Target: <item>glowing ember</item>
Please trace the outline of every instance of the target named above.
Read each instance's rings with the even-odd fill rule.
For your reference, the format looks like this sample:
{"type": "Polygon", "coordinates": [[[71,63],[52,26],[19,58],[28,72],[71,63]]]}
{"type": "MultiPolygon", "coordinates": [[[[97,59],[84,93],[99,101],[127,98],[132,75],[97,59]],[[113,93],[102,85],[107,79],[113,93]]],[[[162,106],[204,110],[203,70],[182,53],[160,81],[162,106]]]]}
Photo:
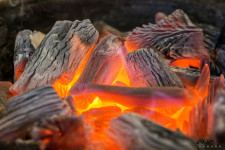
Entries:
{"type": "MultiPolygon", "coordinates": [[[[120,150],[121,148],[110,140],[110,138],[105,131],[110,128],[110,121],[122,114],[127,113],[136,113],[165,127],[175,131],[176,130],[180,131],[186,135],[200,138],[209,134],[204,134],[206,131],[206,116],[198,115],[202,111],[208,109],[207,105],[215,96],[214,90],[224,85],[224,77],[222,76],[218,79],[210,83],[210,73],[208,64],[206,63],[200,67],[200,54],[204,49],[202,43],[202,30],[193,25],[183,12],[179,10],[168,17],[162,14],[158,14],[157,23],[156,25],[149,24],[148,26],[144,26],[143,29],[137,28],[137,35],[136,30],[130,36],[125,44],[128,50],[125,47],[123,42],[116,36],[110,35],[103,38],[99,37],[99,43],[84,54],[82,58],[76,66],[76,70],[71,69],[72,75],[69,71],[59,72],[62,74],[58,80],[52,82],[54,88],[62,99],[71,94],[74,98],[74,104],[76,108],[78,116],[82,116],[85,126],[85,131],[87,136],[87,147],[94,147],[98,149],[120,150]],[[170,66],[176,66],[186,68],[197,68],[201,71],[194,84],[184,83],[180,79],[172,70],[170,66]],[[174,60],[168,64],[164,58],[168,58],[167,60],[174,60]],[[145,41],[140,42],[142,36],[145,37],[145,41]],[[145,49],[141,49],[143,44],[148,47],[145,49]],[[200,39],[196,45],[194,45],[196,39],[200,39]],[[148,28],[149,34],[144,33],[148,28]],[[156,52],[153,48],[159,49],[156,52]],[[172,23],[167,22],[172,19],[172,23]],[[208,91],[212,91],[210,95],[208,91]],[[165,57],[160,56],[165,54],[165,57]]],[[[69,46],[76,46],[76,42],[83,43],[75,38],[69,46]]],[[[78,54],[82,53],[82,48],[77,48],[78,54]]],[[[75,58],[80,58],[77,54],[75,58]]],[[[70,61],[69,66],[73,66],[70,61]]]]}

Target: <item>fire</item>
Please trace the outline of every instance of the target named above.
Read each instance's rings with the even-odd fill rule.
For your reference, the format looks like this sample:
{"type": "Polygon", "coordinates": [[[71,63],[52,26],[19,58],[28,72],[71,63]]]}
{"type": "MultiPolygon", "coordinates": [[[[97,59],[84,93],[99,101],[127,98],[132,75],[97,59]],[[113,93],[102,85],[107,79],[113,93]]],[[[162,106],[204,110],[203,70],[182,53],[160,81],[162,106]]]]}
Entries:
{"type": "Polygon", "coordinates": [[[175,66],[187,68],[191,68],[192,67],[200,69],[200,61],[202,60],[198,59],[179,59],[174,61],[169,65],[171,66],[175,66]]]}
{"type": "MultiPolygon", "coordinates": [[[[110,142],[110,140],[105,132],[105,130],[109,128],[109,123],[112,118],[116,118],[121,114],[128,112],[134,112],[139,114],[164,126],[173,130],[179,129],[179,130],[188,135],[188,130],[187,125],[189,121],[189,112],[192,108],[192,106],[188,106],[178,107],[175,106],[171,108],[160,108],[138,107],[130,107],[125,104],[118,104],[118,103],[100,99],[99,97],[91,95],[83,95],[79,96],[75,96],[75,104],[79,115],[84,116],[84,120],[86,124],[90,125],[91,128],[90,133],[89,141],[94,142],[90,144],[105,143],[104,149],[119,149],[117,146],[110,142]]],[[[63,97],[67,96],[70,89],[76,82],[81,74],[90,54],[85,58],[85,59],[79,68],[71,83],[66,85],[62,85],[59,81],[55,82],[53,86],[60,96],[63,97]]],[[[119,86],[129,87],[130,83],[129,78],[123,66],[120,72],[116,78],[112,85],[119,86]]],[[[186,67],[188,68],[192,66],[193,67],[199,68],[200,61],[196,59],[181,59],[173,62],[171,65],[175,66],[186,67]]]]}

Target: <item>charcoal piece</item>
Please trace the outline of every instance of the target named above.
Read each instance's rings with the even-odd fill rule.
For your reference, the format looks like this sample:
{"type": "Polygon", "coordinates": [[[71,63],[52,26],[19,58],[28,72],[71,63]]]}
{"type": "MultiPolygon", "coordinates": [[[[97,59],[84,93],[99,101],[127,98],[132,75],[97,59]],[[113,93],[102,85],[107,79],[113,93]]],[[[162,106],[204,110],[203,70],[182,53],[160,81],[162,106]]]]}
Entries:
{"type": "Polygon", "coordinates": [[[125,44],[129,52],[141,48],[154,48],[162,54],[167,58],[172,58],[176,59],[181,58],[200,58],[201,54],[205,50],[203,42],[203,38],[202,29],[198,28],[193,24],[185,13],[181,10],[177,10],[167,17],[166,17],[156,24],[155,25],[150,23],[148,25],[144,25],[140,29],[140,27],[134,29],[129,35],[126,40],[125,44]]]}
{"type": "Polygon", "coordinates": [[[72,117],[53,117],[48,119],[44,119],[34,125],[31,130],[31,136],[35,141],[39,141],[41,149],[42,148],[51,150],[60,149],[68,149],[66,150],[73,149],[84,149],[85,143],[85,137],[84,126],[82,118],[80,117],[70,116],[72,117]]]}
{"type": "Polygon", "coordinates": [[[223,73],[222,72],[220,68],[210,57],[207,53],[203,53],[201,57],[200,68],[201,71],[205,65],[206,64],[208,64],[210,70],[210,74],[212,75],[219,76],[223,73]]]}
{"type": "Polygon", "coordinates": [[[205,98],[208,94],[208,90],[210,78],[210,75],[209,66],[206,64],[201,72],[201,74],[194,88],[197,90],[200,97],[205,98]]]}
{"type": "Polygon", "coordinates": [[[5,115],[6,111],[6,104],[8,99],[11,95],[9,91],[9,89],[12,84],[11,82],[5,82],[7,81],[3,82],[5,81],[0,81],[0,118],[1,118],[5,115]]]}
{"type": "Polygon", "coordinates": [[[78,68],[85,57],[89,52],[91,52],[97,41],[98,37],[98,33],[94,27],[89,20],[80,21],[77,20],[73,22],[69,21],[57,21],[51,31],[47,34],[37,49],[28,61],[25,69],[21,76],[14,84],[10,89],[10,91],[17,94],[22,93],[31,89],[39,86],[48,84],[52,84],[59,79],[62,84],[68,84],[73,78],[78,68]]]}
{"type": "Polygon", "coordinates": [[[0,47],[4,45],[5,44],[6,44],[8,36],[9,32],[8,34],[8,29],[7,25],[6,20],[0,17],[0,40],[1,38],[0,43],[0,47]]]}
{"type": "Polygon", "coordinates": [[[203,29],[203,39],[204,45],[207,51],[211,58],[215,58],[215,54],[216,54],[215,50],[218,42],[221,35],[221,30],[215,26],[207,24],[196,24],[198,27],[203,29]]]}
{"type": "Polygon", "coordinates": [[[73,116],[77,116],[77,111],[75,107],[75,102],[73,101],[75,101],[73,96],[71,95],[62,99],[63,101],[67,101],[66,102],[70,108],[73,116]]]}
{"type": "Polygon", "coordinates": [[[29,129],[35,121],[36,122],[40,120],[40,119],[47,118],[54,116],[67,116],[72,115],[72,112],[70,108],[66,103],[62,101],[55,91],[52,86],[48,85],[40,87],[39,87],[22,94],[18,96],[16,96],[8,100],[6,108],[7,112],[6,116],[0,120],[0,141],[5,142],[11,142],[17,138],[22,137],[27,134],[27,133],[29,129]]]}
{"type": "Polygon", "coordinates": [[[167,17],[164,13],[160,12],[158,12],[157,14],[156,12],[155,19],[155,23],[157,24],[166,17],[167,17]]]}
{"type": "Polygon", "coordinates": [[[101,40],[100,42],[93,51],[90,55],[88,60],[84,68],[82,73],[77,81],[70,91],[70,94],[74,94],[77,92],[84,90],[88,85],[93,84],[112,84],[115,79],[123,66],[122,57],[123,49],[121,48],[122,44],[122,43],[116,36],[110,35],[101,40]]]}
{"type": "Polygon", "coordinates": [[[95,28],[99,31],[99,36],[100,40],[109,35],[114,35],[118,37],[121,41],[125,41],[126,38],[129,33],[127,32],[121,32],[118,30],[107,24],[103,21],[97,21],[92,24],[96,27],[95,28]]]}
{"type": "MultiPolygon", "coordinates": [[[[170,68],[175,74],[176,72],[176,74],[187,87],[194,87],[196,84],[201,74],[202,73],[198,70],[193,68],[187,68],[172,66],[170,66],[170,68]]],[[[218,79],[220,77],[212,75],[210,77],[210,81],[211,83],[214,79],[218,79]]]]}
{"type": "Polygon", "coordinates": [[[163,150],[167,149],[174,150],[198,150],[198,147],[194,140],[191,139],[182,134],[175,132],[157,124],[142,117],[136,114],[132,113],[129,113],[121,115],[118,118],[114,119],[110,122],[110,129],[107,130],[107,132],[114,142],[116,142],[121,149],[128,150],[132,149],[133,150],[141,150],[139,149],[145,150],[149,149],[154,150],[163,150]]]}
{"type": "Polygon", "coordinates": [[[183,83],[176,74],[172,71],[171,71],[169,66],[159,54],[152,49],[140,49],[133,52],[127,54],[125,60],[125,68],[130,80],[131,85],[135,87],[150,87],[163,86],[167,86],[185,88],[185,86],[183,83]]]}
{"type": "Polygon", "coordinates": [[[17,79],[18,79],[23,72],[25,68],[27,62],[31,56],[37,48],[43,39],[44,38],[44,34],[40,32],[36,31],[33,32],[29,30],[22,30],[17,34],[15,43],[14,54],[14,72],[17,79]]]}
{"type": "Polygon", "coordinates": [[[199,100],[197,105],[192,107],[192,108],[189,113],[189,136],[197,140],[198,139],[203,137],[207,137],[211,136],[209,132],[207,132],[208,130],[208,117],[209,103],[206,97],[205,99],[201,100],[201,99],[199,100]]]}
{"type": "Polygon", "coordinates": [[[102,102],[111,102],[120,104],[124,106],[131,107],[138,107],[163,108],[179,107],[188,106],[194,104],[196,97],[195,98],[196,93],[195,90],[190,90],[182,88],[174,87],[121,87],[117,86],[99,85],[90,85],[84,92],[86,95],[91,94],[89,95],[94,95],[100,98],[102,102]]]}
{"type": "Polygon", "coordinates": [[[216,94],[215,100],[213,104],[213,114],[214,120],[213,124],[214,128],[214,137],[215,137],[217,142],[220,144],[221,144],[225,145],[224,140],[225,142],[225,118],[224,120],[225,112],[225,90],[219,90],[216,94]]]}

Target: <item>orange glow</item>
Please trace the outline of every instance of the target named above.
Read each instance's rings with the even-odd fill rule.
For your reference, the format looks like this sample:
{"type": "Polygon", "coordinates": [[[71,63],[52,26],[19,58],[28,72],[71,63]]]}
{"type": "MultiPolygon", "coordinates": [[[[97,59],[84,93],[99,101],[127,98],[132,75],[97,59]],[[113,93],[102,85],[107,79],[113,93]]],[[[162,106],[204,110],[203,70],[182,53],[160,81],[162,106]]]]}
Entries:
{"type": "MultiPolygon", "coordinates": [[[[87,94],[75,96],[75,105],[78,112],[78,115],[82,115],[86,124],[86,125],[90,126],[90,131],[88,131],[88,135],[90,135],[88,138],[89,144],[86,145],[97,147],[101,145],[99,149],[120,150],[118,147],[111,142],[108,136],[104,131],[109,128],[110,119],[118,117],[121,114],[128,112],[134,112],[139,114],[164,126],[173,130],[178,129],[188,136],[189,112],[194,104],[195,106],[199,98],[199,93],[196,94],[196,90],[190,89],[186,97],[181,97],[178,99],[171,99],[171,103],[167,103],[166,101],[160,101],[160,99],[157,99],[161,104],[159,108],[151,108],[147,106],[134,106],[129,104],[123,97],[110,95],[105,97],[99,97],[95,95],[87,94]],[[179,104],[176,102],[182,102],[179,104]]],[[[82,72],[90,54],[90,52],[85,58],[78,70],[72,81],[66,85],[62,85],[60,79],[54,83],[53,87],[62,98],[68,96],[69,91],[71,87],[75,84],[82,72]]],[[[124,67],[122,67],[120,72],[113,83],[111,85],[117,86],[130,87],[130,81],[124,67]]],[[[190,67],[194,67],[199,68],[200,64],[200,60],[196,59],[179,59],[170,64],[171,66],[190,67]]],[[[131,50],[136,50],[134,46],[131,50]]],[[[141,98],[140,101],[141,104],[141,98]]],[[[145,105],[145,103],[142,104],[145,105]]]]}
{"type": "Polygon", "coordinates": [[[198,59],[179,59],[177,60],[176,60],[169,65],[171,66],[175,66],[187,68],[194,67],[200,69],[200,61],[202,60],[198,59]]]}
{"type": "MultiPolygon", "coordinates": [[[[87,63],[89,57],[92,51],[91,49],[79,67],[75,75],[70,83],[66,84],[62,84],[63,80],[62,82],[61,78],[54,83],[53,86],[54,88],[57,92],[60,97],[67,97],[69,92],[69,91],[74,84],[75,84],[82,72],[84,68],[86,63],[87,63]]],[[[63,77],[64,76],[66,76],[65,73],[61,76],[63,77]]]]}

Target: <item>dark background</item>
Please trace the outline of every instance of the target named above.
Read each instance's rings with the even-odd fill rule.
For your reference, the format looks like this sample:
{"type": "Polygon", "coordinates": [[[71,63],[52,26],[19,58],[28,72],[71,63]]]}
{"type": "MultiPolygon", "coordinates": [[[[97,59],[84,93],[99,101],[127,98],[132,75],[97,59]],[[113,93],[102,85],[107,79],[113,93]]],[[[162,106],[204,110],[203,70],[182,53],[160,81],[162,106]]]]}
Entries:
{"type": "Polygon", "coordinates": [[[23,4],[21,0],[0,0],[0,81],[5,80],[13,81],[13,54],[15,37],[19,30],[25,29],[38,30],[47,33],[50,29],[56,20],[74,20],[79,19],[79,20],[88,18],[93,22],[100,20],[104,21],[110,25],[122,31],[129,31],[138,26],[149,23],[149,22],[154,23],[154,17],[156,13],[160,11],[168,14],[177,9],[181,9],[188,14],[191,20],[195,23],[204,23],[213,25],[219,28],[222,33],[225,23],[225,0],[24,0],[23,4]]]}

